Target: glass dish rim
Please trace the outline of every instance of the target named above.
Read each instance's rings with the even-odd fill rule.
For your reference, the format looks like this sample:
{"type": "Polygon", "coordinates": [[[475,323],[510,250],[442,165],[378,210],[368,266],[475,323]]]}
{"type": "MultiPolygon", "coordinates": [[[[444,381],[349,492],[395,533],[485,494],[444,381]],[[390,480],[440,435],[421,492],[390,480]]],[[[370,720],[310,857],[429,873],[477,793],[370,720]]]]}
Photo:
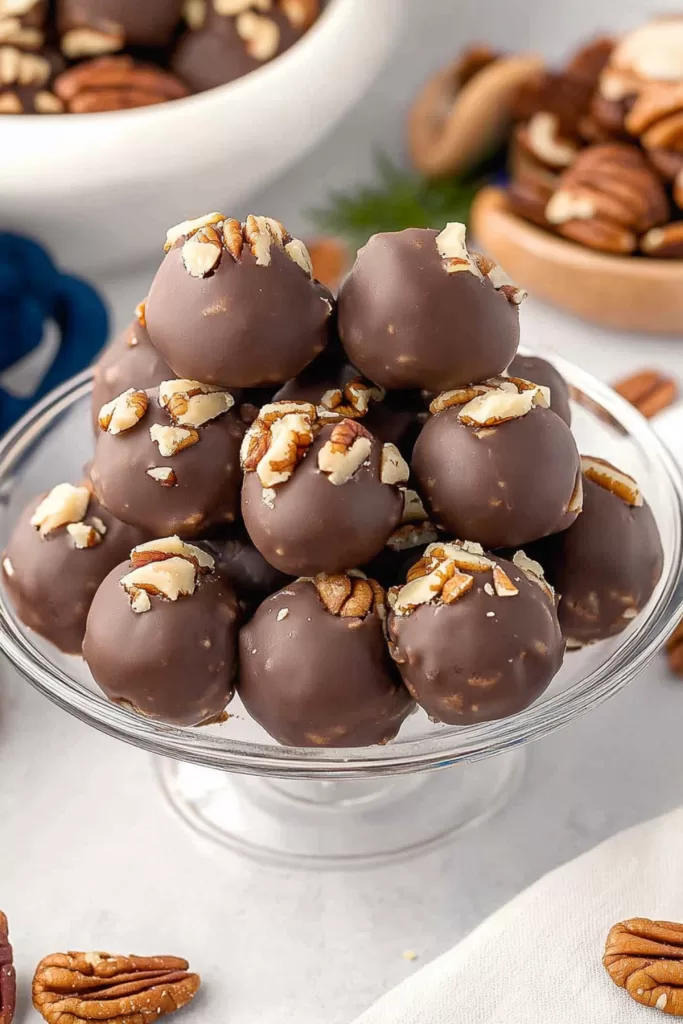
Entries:
{"type": "MultiPolygon", "coordinates": [[[[613,696],[646,666],[674,629],[683,607],[683,476],[671,454],[639,412],[602,382],[560,357],[544,352],[542,356],[552,363],[569,382],[638,441],[667,480],[676,509],[671,570],[654,604],[639,618],[637,626],[600,666],[558,693],[511,717],[383,747],[355,748],[297,748],[246,742],[210,734],[202,729],[183,729],[158,723],[109,702],[102,694],[86,691],[62,669],[51,664],[16,623],[0,590],[0,649],[27,680],[49,699],[87,724],[111,736],[160,755],[227,771],[295,778],[355,778],[432,770],[463,761],[478,760],[549,734],[613,696]]],[[[90,391],[93,372],[88,369],[49,394],[28,413],[0,441],[0,488],[15,464],[55,420],[90,391]]],[[[526,346],[524,352],[537,354],[526,346]]]]}

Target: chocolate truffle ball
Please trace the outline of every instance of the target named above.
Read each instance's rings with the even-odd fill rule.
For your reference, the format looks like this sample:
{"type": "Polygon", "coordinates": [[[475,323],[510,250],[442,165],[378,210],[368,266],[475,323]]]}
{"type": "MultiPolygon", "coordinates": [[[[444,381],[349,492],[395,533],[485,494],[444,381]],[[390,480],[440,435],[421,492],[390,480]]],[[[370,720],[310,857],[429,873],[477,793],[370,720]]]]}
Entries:
{"type": "Polygon", "coordinates": [[[411,466],[434,522],[452,535],[476,541],[488,548],[518,547],[569,527],[581,510],[581,479],[578,450],[570,430],[548,407],[548,394],[544,389],[524,381],[499,379],[441,394],[430,407],[432,413],[416,443],[411,466]]]}
{"type": "Polygon", "coordinates": [[[312,279],[310,259],[303,243],[291,237],[277,220],[249,215],[244,225],[221,214],[213,214],[172,227],[167,236],[167,254],[155,276],[146,304],[146,321],[152,343],[177,375],[226,387],[261,387],[281,383],[301,372],[326,345],[333,300],[327,288],[312,279]]]}
{"type": "Polygon", "coordinates": [[[374,235],[359,252],[355,265],[339,289],[338,322],[341,339],[351,361],[365,376],[387,389],[421,389],[441,391],[502,374],[515,354],[519,339],[518,305],[524,296],[490,260],[466,249],[464,224],[450,224],[441,232],[429,229],[414,229],[374,235]]]}
{"type": "Polygon", "coordinates": [[[224,4],[219,0],[200,0],[192,5],[187,5],[190,27],[179,43],[172,61],[173,69],[197,92],[225,84],[258,68],[289,48],[316,19],[319,6],[318,0],[307,0],[303,3],[284,0],[270,4],[224,4]]]}
{"type": "Polygon", "coordinates": [[[110,700],[130,707],[146,717],[177,725],[206,724],[219,718],[231,698],[236,667],[238,604],[232,588],[214,571],[213,560],[207,553],[173,536],[140,545],[130,553],[130,559],[113,569],[97,591],[88,618],[82,653],[96,681],[110,700]]]}
{"type": "Polygon", "coordinates": [[[9,596],[19,617],[25,624],[66,653],[80,655],[88,611],[96,591],[105,576],[125,557],[133,546],[146,538],[141,531],[121,523],[102,507],[85,486],[77,487],[64,483],[29,503],[15,526],[2,559],[3,580],[9,596]]]}
{"type": "Polygon", "coordinates": [[[216,571],[234,587],[244,612],[248,615],[267,597],[285,585],[288,581],[289,577],[269,564],[257,549],[241,526],[234,526],[216,536],[204,541],[204,545],[215,559],[216,571]]]}
{"type": "Polygon", "coordinates": [[[140,311],[130,325],[107,346],[93,370],[92,413],[94,428],[98,431],[99,412],[102,406],[132,387],[136,389],[150,389],[158,386],[162,381],[172,379],[174,374],[152,346],[144,322],[144,314],[139,306],[140,311]]]}
{"type": "Polygon", "coordinates": [[[69,60],[122,50],[125,46],[162,47],[168,44],[180,20],[183,0],[95,0],[57,0],[57,25],[61,40],[61,50],[69,60]]]}
{"type": "Polygon", "coordinates": [[[386,743],[395,736],[413,704],[389,656],[383,629],[384,592],[376,582],[358,576],[320,575],[314,579],[296,580],[266,600],[240,634],[240,670],[238,692],[250,715],[281,744],[306,747],[349,747],[386,743]]]}
{"type": "Polygon", "coordinates": [[[556,369],[547,361],[538,357],[528,356],[517,354],[506,371],[509,376],[523,379],[543,386],[549,389],[550,395],[550,408],[569,426],[571,422],[571,412],[568,386],[564,379],[556,369]]]}
{"type": "Polygon", "coordinates": [[[340,572],[368,561],[379,552],[401,519],[403,501],[400,488],[408,480],[408,468],[395,446],[381,444],[357,421],[345,419],[334,425],[322,425],[312,404],[284,402],[266,406],[247,433],[242,449],[242,463],[245,473],[242,494],[242,515],[250,538],[269,563],[289,575],[314,575],[319,572],[340,572]]]}
{"type": "Polygon", "coordinates": [[[635,481],[609,463],[594,457],[582,457],[584,501],[582,513],[569,529],[549,539],[531,550],[542,563],[550,580],[560,596],[559,617],[561,627],[570,647],[582,646],[617,634],[626,628],[647,603],[662,573],[663,553],[656,522],[635,481]]]}
{"type": "Polygon", "coordinates": [[[555,596],[543,577],[542,568],[520,552],[513,561],[487,557],[479,545],[457,542],[430,544],[421,560],[409,571],[407,584],[390,590],[388,630],[391,649],[408,689],[433,720],[456,725],[465,725],[507,717],[524,709],[541,695],[563,663],[564,643],[557,618],[555,596]]]}
{"type": "Polygon", "coordinates": [[[192,380],[170,380],[162,383],[159,388],[144,391],[130,389],[102,408],[99,419],[100,430],[91,471],[91,479],[98,498],[118,517],[157,536],[176,533],[184,537],[195,537],[209,528],[234,521],[238,512],[241,481],[239,451],[245,427],[231,410],[234,401],[229,392],[212,388],[192,380]]]}

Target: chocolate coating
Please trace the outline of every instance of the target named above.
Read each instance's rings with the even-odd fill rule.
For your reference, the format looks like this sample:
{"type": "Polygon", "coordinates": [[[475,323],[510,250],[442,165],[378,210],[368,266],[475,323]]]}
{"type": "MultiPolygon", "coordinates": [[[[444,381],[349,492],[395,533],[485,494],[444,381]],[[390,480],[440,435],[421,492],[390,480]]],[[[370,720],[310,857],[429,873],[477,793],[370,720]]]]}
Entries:
{"type": "Polygon", "coordinates": [[[519,339],[519,310],[486,278],[482,279],[469,272],[448,273],[435,243],[439,232],[431,229],[408,229],[400,232],[375,234],[359,252],[356,263],[339,289],[338,308],[340,337],[351,361],[370,379],[388,389],[422,388],[438,392],[501,374],[515,355],[519,339]]]}
{"type": "Polygon", "coordinates": [[[130,388],[149,389],[156,387],[164,380],[173,379],[175,375],[158,354],[152,345],[145,327],[136,319],[108,345],[93,369],[92,414],[94,429],[99,432],[98,417],[101,407],[130,388]]]}
{"type": "Polygon", "coordinates": [[[89,608],[99,585],[112,568],[128,555],[131,548],[147,539],[144,533],[117,520],[92,496],[85,519],[86,524],[94,516],[99,518],[107,528],[101,542],[91,548],[77,549],[65,525],[43,537],[30,521],[38,505],[44,497],[44,493],[31,501],[22,513],[10,536],[3,558],[3,581],[18,616],[25,624],[67,654],[80,654],[89,608]]]}
{"type": "Polygon", "coordinates": [[[254,544],[270,564],[288,575],[314,575],[319,572],[336,573],[366,563],[379,552],[401,519],[404,500],[398,487],[380,483],[380,472],[382,445],[374,438],[369,456],[348,482],[335,486],[318,467],[318,453],[331,435],[333,426],[324,427],[288,480],[277,488],[271,507],[263,499],[263,487],[256,473],[245,473],[242,494],[242,513],[245,526],[254,544]]]}
{"type": "Polygon", "coordinates": [[[152,597],[150,610],[142,614],[133,613],[129,597],[118,581],[130,570],[129,562],[124,562],[111,571],[98,590],[90,610],[83,647],[83,655],[97,683],[110,700],[131,706],[142,715],[176,725],[195,725],[205,723],[220,715],[232,697],[235,671],[238,611],[237,600],[231,588],[216,575],[205,577],[192,595],[173,601],[152,597]]]}
{"type": "Polygon", "coordinates": [[[233,586],[245,611],[250,613],[268,596],[286,584],[289,578],[268,563],[241,527],[236,526],[226,531],[224,536],[213,537],[203,544],[216,560],[216,571],[233,586]]]}
{"type": "Polygon", "coordinates": [[[479,431],[459,422],[457,406],[429,417],[414,448],[412,468],[434,520],[452,535],[481,543],[485,548],[518,547],[568,527],[578,514],[569,510],[579,473],[579,456],[573,436],[564,422],[548,409],[537,406],[525,415],[479,431]]]}
{"type": "Polygon", "coordinates": [[[241,478],[239,451],[245,427],[233,412],[228,412],[199,427],[200,441],[170,457],[162,456],[157,445],[150,437],[150,427],[155,424],[169,426],[171,422],[167,412],[159,407],[156,388],[146,391],[149,401],[147,412],[135,426],[116,435],[100,430],[91,471],[93,486],[100,501],[118,517],[159,537],[175,534],[185,538],[197,536],[211,527],[233,522],[238,513],[241,478]],[[164,486],[149,476],[147,471],[154,467],[171,467],[177,479],[176,486],[164,486]]]}
{"type": "MultiPolygon", "coordinates": [[[[172,60],[172,67],[196,92],[226,84],[262,66],[266,61],[257,59],[248,52],[247,43],[237,32],[235,16],[220,15],[209,2],[205,23],[201,27],[187,32],[179,42],[172,60]]],[[[289,20],[281,11],[275,8],[267,12],[267,20],[277,26],[278,39],[275,51],[269,59],[273,59],[296,42],[302,33],[294,29],[289,20]]]]}
{"type": "Polygon", "coordinates": [[[77,30],[93,30],[112,37],[111,51],[128,46],[162,47],[168,44],[179,22],[182,8],[182,0],[93,0],[57,0],[57,25],[60,35],[77,30]],[[118,47],[114,42],[117,38],[121,41],[118,47]]]}
{"type": "Polygon", "coordinates": [[[559,614],[560,625],[566,638],[579,644],[586,644],[618,634],[627,627],[648,601],[662,573],[663,553],[656,522],[649,506],[633,507],[607,489],[584,476],[584,511],[569,529],[534,547],[529,554],[541,562],[550,581],[560,595],[559,614]]]}
{"type": "Polygon", "coordinates": [[[249,713],[281,744],[296,746],[365,746],[390,741],[414,705],[389,657],[380,617],[375,609],[363,618],[337,616],[326,610],[312,581],[297,580],[266,600],[240,634],[240,675],[237,690],[249,713]]]}
{"type": "Polygon", "coordinates": [[[185,269],[181,255],[182,239],[167,254],[154,278],[146,305],[146,321],[153,344],[178,376],[226,387],[265,387],[294,377],[325,347],[333,298],[324,286],[312,280],[300,266],[274,244],[271,250],[272,261],[269,266],[260,266],[246,244],[238,262],[225,252],[215,270],[205,278],[192,277],[185,269]]]}
{"type": "Polygon", "coordinates": [[[551,395],[551,409],[569,426],[571,422],[571,412],[568,387],[566,382],[559,372],[547,361],[538,357],[526,356],[517,354],[507,370],[508,375],[530,381],[549,388],[551,395]]]}
{"type": "Polygon", "coordinates": [[[389,637],[395,646],[394,655],[407,688],[432,719],[455,725],[466,725],[502,718],[523,710],[541,695],[561,666],[565,648],[554,604],[537,583],[531,581],[511,562],[497,558],[498,563],[520,592],[515,596],[501,598],[491,589],[491,572],[477,572],[471,589],[452,604],[424,604],[402,617],[390,611],[388,623],[389,637]]]}

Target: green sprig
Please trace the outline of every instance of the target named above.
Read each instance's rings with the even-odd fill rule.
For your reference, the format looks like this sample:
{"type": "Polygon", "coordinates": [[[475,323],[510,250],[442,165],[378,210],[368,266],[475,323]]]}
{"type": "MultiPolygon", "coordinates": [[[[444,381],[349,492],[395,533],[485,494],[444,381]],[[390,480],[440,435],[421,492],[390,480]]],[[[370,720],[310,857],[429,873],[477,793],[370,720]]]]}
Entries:
{"type": "Polygon", "coordinates": [[[356,245],[363,244],[370,235],[378,232],[399,230],[409,227],[440,227],[449,221],[467,222],[471,204],[478,190],[490,180],[495,167],[494,161],[489,161],[467,177],[450,177],[428,180],[415,173],[397,168],[385,154],[377,156],[377,181],[373,184],[360,186],[355,191],[331,193],[327,207],[312,210],[311,215],[318,228],[323,232],[341,237],[356,245]]]}

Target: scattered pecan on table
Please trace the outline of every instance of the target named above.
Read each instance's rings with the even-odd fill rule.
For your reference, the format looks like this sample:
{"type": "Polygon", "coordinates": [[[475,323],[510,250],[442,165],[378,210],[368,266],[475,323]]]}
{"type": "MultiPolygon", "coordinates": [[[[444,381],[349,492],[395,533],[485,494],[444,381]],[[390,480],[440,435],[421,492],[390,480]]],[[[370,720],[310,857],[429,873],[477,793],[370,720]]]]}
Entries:
{"type": "Polygon", "coordinates": [[[0,1024],[12,1024],[16,1003],[16,976],[13,964],[13,951],[9,942],[7,917],[0,910],[0,1024]]]}
{"type": "Polygon", "coordinates": [[[84,1021],[109,1022],[113,1024],[149,1024],[165,1014],[173,1012],[190,1002],[200,987],[200,976],[188,972],[188,964],[184,959],[168,956],[146,957],[112,955],[102,952],[51,954],[39,963],[34,976],[32,993],[34,1007],[49,1024],[77,1024],[84,1021]]]}
{"type": "Polygon", "coordinates": [[[643,1005],[658,1009],[670,1015],[683,1016],[683,924],[635,918],[617,924],[611,929],[607,938],[603,963],[615,984],[625,989],[632,998],[643,1005]]]}
{"type": "Polygon", "coordinates": [[[634,406],[647,418],[651,418],[671,405],[677,399],[679,390],[677,384],[674,379],[655,370],[647,369],[633,374],[616,382],[613,386],[614,390],[634,406]]]}

